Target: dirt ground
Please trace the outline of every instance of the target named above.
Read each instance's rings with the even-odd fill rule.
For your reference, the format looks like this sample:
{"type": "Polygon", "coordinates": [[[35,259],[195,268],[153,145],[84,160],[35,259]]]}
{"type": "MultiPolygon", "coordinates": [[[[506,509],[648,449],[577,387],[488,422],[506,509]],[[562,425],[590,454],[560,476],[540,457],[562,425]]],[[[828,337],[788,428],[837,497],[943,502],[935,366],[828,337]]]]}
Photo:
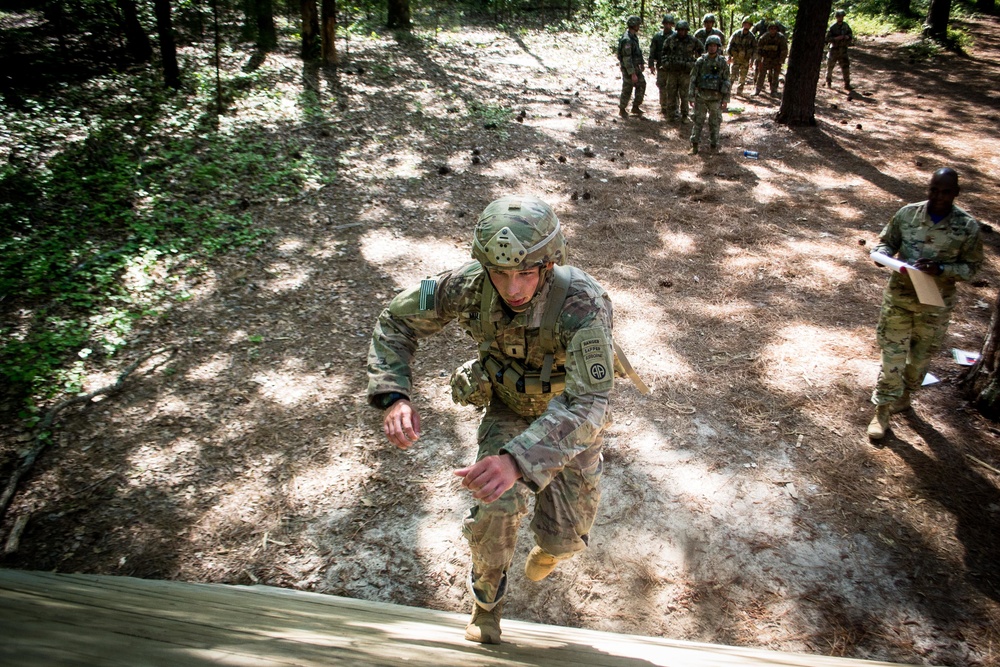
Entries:
{"type": "MultiPolygon", "coordinates": [[[[866,257],[879,231],[901,204],[922,199],[932,170],[953,165],[964,179],[959,204],[989,226],[1000,221],[999,99],[992,82],[1000,80],[1000,22],[988,18],[965,26],[975,39],[971,58],[947,53],[927,63],[908,60],[905,34],[863,38],[853,52],[855,91],[820,89],[816,128],[792,129],[773,123],[777,99],[734,97],[718,155],[686,156],[688,127],[661,122],[652,79],[644,119],[617,119],[618,71],[604,44],[569,34],[440,31],[406,44],[379,38],[352,40],[346,66],[333,76],[302,68],[292,46],[260,65],[275,82],[267,96],[239,98],[226,122],[264,124],[275,140],[338,160],[337,179],[293,198],[250,202],[259,224],[276,229],[273,245],[260,256],[228,258],[183,286],[194,296],[137,334],[133,352],[91,375],[88,390],[106,385],[140,353],[173,344],[178,352],[154,357],[128,378],[121,392],[61,414],[54,443],[22,485],[2,526],[5,536],[18,515],[31,515],[17,551],[0,562],[5,567],[276,586],[465,612],[468,553],[459,528],[470,501],[451,471],[473,460],[477,411],[450,403],[449,373],[475,351],[455,328],[423,344],[415,372],[424,436],[415,449],[397,452],[381,436],[380,413],[365,406],[365,356],[373,321],[394,293],[421,278],[466,261],[475,216],[493,198],[511,192],[535,192],[557,208],[571,244],[571,262],[598,278],[615,300],[615,335],[654,392],[645,397],[620,380],[606,443],[602,506],[587,551],[539,584],[525,580],[520,569],[532,538],[524,528],[505,614],[511,618],[629,633],[921,664],[1000,666],[1000,430],[970,409],[959,392],[951,348],[979,350],[1000,284],[996,232],[986,229],[987,263],[975,284],[962,286],[947,344],[930,369],[942,382],[926,388],[879,448],[864,437],[878,365],[874,329],[886,274],[866,257]],[[305,91],[322,100],[305,111],[305,91]]],[[[29,437],[8,423],[2,429],[5,475],[29,437]]],[[[250,54],[233,53],[229,65],[240,68],[250,54]]]]}

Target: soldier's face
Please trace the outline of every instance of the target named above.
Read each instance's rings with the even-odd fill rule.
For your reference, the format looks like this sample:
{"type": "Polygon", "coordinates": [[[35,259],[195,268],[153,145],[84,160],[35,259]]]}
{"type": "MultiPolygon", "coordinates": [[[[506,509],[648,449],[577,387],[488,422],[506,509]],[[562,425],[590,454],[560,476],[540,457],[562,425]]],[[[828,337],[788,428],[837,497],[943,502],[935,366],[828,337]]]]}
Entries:
{"type": "Polygon", "coordinates": [[[489,276],[495,288],[506,304],[516,311],[526,307],[535,294],[539,286],[541,275],[541,267],[536,266],[531,269],[523,270],[507,270],[489,269],[489,276]]]}
{"type": "Polygon", "coordinates": [[[750,30],[752,26],[752,23],[748,21],[749,22],[744,22],[742,25],[743,29],[745,32],[750,30]]]}
{"type": "Polygon", "coordinates": [[[714,43],[712,43],[707,45],[707,47],[708,53],[713,55],[716,54],[720,46],[714,43]]]}
{"type": "Polygon", "coordinates": [[[928,209],[932,214],[939,215],[945,215],[952,210],[953,203],[959,192],[959,188],[954,179],[946,177],[940,177],[936,176],[931,179],[928,192],[928,209]]]}

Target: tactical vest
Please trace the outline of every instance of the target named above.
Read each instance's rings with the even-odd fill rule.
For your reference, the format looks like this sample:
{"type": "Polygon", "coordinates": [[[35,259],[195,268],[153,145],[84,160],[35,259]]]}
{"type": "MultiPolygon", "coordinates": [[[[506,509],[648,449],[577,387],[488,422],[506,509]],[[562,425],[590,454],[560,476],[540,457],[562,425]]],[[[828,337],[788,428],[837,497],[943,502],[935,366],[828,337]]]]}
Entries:
{"type": "Polygon", "coordinates": [[[663,55],[661,59],[661,66],[669,68],[674,71],[689,71],[697,58],[696,46],[697,42],[694,38],[689,35],[683,39],[678,37],[673,39],[669,39],[665,42],[663,55]]]}
{"type": "MultiPolygon", "coordinates": [[[[542,355],[541,368],[533,369],[516,359],[498,359],[490,353],[496,338],[496,328],[489,316],[496,293],[491,281],[485,276],[481,297],[480,322],[483,339],[479,347],[480,363],[489,376],[495,395],[520,416],[536,417],[545,412],[550,401],[565,390],[565,355],[557,359],[558,351],[556,329],[567,296],[571,275],[569,267],[554,265],[551,285],[538,332],[538,346],[542,355]]],[[[649,389],[638,376],[617,344],[613,341],[615,376],[630,378],[640,392],[649,393],[649,389]]]]}
{"type": "Polygon", "coordinates": [[[737,60],[748,60],[752,56],[756,46],[756,39],[751,31],[744,34],[741,30],[734,34],[730,41],[729,53],[737,60]]]}
{"type": "Polygon", "coordinates": [[[722,66],[720,63],[721,55],[717,55],[716,58],[705,58],[699,66],[697,84],[698,88],[705,90],[721,91],[723,82],[722,73],[722,66]]]}

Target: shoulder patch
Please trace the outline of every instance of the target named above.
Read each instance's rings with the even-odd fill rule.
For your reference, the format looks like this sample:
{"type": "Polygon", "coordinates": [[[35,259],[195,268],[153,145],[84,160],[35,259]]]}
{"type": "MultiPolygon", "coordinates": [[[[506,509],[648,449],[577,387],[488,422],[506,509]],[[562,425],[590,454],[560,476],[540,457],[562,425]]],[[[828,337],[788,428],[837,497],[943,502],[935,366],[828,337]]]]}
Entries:
{"type": "Polygon", "coordinates": [[[437,284],[437,280],[431,279],[425,279],[420,282],[419,301],[419,310],[424,311],[433,310],[435,305],[434,301],[437,284]]]}
{"type": "Polygon", "coordinates": [[[602,327],[591,327],[577,331],[572,340],[569,352],[574,358],[575,364],[579,370],[581,383],[593,391],[604,391],[612,388],[614,381],[614,373],[612,345],[607,331],[602,327]]]}

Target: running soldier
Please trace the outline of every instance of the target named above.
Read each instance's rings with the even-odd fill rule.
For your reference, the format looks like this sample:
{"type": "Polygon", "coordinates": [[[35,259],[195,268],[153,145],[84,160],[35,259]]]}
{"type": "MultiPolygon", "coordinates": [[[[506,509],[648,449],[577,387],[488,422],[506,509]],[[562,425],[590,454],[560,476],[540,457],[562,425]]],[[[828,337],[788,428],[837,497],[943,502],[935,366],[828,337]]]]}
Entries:
{"type": "Polygon", "coordinates": [[[463,526],[473,561],[468,581],[474,608],[464,636],[470,641],[494,644],[501,642],[500,620],[519,526],[535,497],[532,527],[536,544],[525,561],[524,576],[531,581],[543,580],[562,562],[585,550],[600,498],[602,431],[610,423],[609,398],[613,385],[612,307],[607,295],[596,281],[580,269],[563,265],[567,247],[557,216],[547,204],[532,196],[506,196],[487,205],[474,229],[471,263],[422,282],[396,296],[377,320],[368,357],[368,402],[384,410],[383,429],[390,442],[404,450],[421,437],[420,418],[412,402],[411,364],[420,340],[439,331],[453,320],[478,343],[478,355],[455,371],[451,379],[453,401],[485,409],[477,435],[477,463],[455,471],[475,500],[463,526]]]}

